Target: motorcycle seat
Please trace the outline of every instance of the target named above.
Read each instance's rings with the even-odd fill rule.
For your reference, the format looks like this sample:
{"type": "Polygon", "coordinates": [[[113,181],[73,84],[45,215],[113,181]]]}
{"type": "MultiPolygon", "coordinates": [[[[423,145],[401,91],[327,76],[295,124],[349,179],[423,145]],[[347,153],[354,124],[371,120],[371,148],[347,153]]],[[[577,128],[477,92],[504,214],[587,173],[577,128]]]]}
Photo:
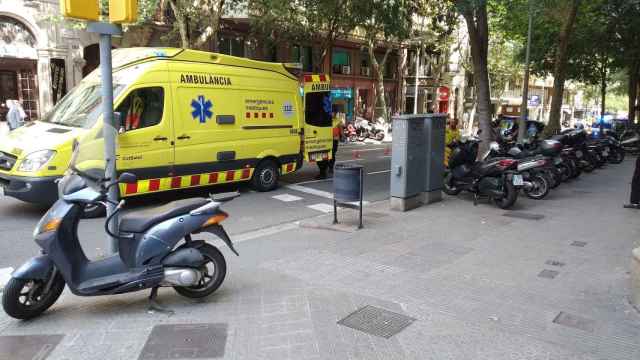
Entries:
{"type": "Polygon", "coordinates": [[[210,200],[203,198],[191,198],[189,199],[177,200],[161,206],[148,209],[139,210],[135,210],[127,213],[120,218],[119,225],[119,231],[125,233],[142,233],[157,224],[174,217],[187,214],[191,211],[196,209],[210,202],[210,200]]]}

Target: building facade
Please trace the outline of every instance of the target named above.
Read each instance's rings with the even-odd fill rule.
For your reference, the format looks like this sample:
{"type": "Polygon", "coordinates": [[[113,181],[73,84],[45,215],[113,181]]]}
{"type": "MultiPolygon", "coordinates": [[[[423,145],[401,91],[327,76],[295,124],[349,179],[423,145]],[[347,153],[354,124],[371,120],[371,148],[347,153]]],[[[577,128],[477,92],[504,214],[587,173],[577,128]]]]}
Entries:
{"type": "Polygon", "coordinates": [[[77,84],[88,71],[90,66],[97,67],[97,37],[84,31],[65,28],[63,22],[58,20],[59,4],[58,0],[0,0],[0,120],[4,119],[7,110],[5,106],[6,100],[15,99],[21,102],[30,120],[39,119],[73,87],[77,84]]]}

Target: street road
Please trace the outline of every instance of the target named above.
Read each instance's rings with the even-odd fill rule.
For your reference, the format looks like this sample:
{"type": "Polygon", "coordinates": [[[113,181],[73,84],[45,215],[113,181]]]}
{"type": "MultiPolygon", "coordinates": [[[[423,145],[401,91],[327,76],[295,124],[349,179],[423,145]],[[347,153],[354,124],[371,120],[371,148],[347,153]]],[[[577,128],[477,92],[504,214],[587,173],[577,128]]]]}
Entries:
{"type": "MultiPolygon", "coordinates": [[[[317,166],[306,164],[301,170],[283,177],[279,189],[266,193],[255,192],[246,185],[213,187],[139,197],[128,200],[127,210],[160,205],[181,198],[205,196],[212,192],[224,192],[238,189],[243,195],[223,207],[231,216],[223,223],[233,239],[245,239],[249,237],[277,231],[295,221],[313,217],[332,211],[332,179],[314,180],[318,172],[317,166]]],[[[2,281],[2,269],[19,265],[29,258],[38,254],[39,249],[32,239],[33,228],[46,210],[8,197],[2,197],[0,201],[0,267],[0,281],[2,281]]],[[[337,163],[356,163],[365,166],[365,201],[372,202],[386,199],[389,195],[390,143],[383,144],[345,144],[338,149],[337,163]]],[[[106,237],[103,229],[104,219],[82,220],[79,232],[83,246],[89,258],[104,254],[106,246],[106,237]]]]}

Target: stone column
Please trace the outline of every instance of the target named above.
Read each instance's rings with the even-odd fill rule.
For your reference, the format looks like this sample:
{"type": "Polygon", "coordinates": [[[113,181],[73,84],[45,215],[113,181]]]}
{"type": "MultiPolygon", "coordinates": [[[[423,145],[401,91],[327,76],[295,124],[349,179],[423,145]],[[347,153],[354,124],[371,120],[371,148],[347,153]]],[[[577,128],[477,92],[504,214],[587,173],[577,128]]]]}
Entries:
{"type": "Polygon", "coordinates": [[[52,90],[50,61],[51,57],[50,51],[46,50],[42,50],[38,49],[38,73],[37,77],[38,81],[39,101],[39,111],[41,119],[52,107],[53,105],[53,98],[51,88],[52,90]]]}
{"type": "Polygon", "coordinates": [[[631,302],[640,312],[640,246],[632,251],[631,270],[631,302]]]}

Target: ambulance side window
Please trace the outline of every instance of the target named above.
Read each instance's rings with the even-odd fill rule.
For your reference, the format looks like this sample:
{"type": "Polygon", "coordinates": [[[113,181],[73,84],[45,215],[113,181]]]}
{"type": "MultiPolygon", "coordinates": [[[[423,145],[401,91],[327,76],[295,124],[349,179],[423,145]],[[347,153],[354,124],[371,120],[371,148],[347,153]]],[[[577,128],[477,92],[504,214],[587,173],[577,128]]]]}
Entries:
{"type": "Polygon", "coordinates": [[[159,124],[163,118],[164,98],[164,91],[162,87],[151,87],[147,88],[142,88],[132,91],[120,105],[116,111],[120,113],[122,117],[122,123],[125,130],[128,131],[154,126],[159,124]]]}
{"type": "Polygon", "coordinates": [[[326,127],[332,127],[332,121],[330,92],[313,92],[311,93],[307,93],[305,99],[305,122],[311,126],[326,127]]]}

